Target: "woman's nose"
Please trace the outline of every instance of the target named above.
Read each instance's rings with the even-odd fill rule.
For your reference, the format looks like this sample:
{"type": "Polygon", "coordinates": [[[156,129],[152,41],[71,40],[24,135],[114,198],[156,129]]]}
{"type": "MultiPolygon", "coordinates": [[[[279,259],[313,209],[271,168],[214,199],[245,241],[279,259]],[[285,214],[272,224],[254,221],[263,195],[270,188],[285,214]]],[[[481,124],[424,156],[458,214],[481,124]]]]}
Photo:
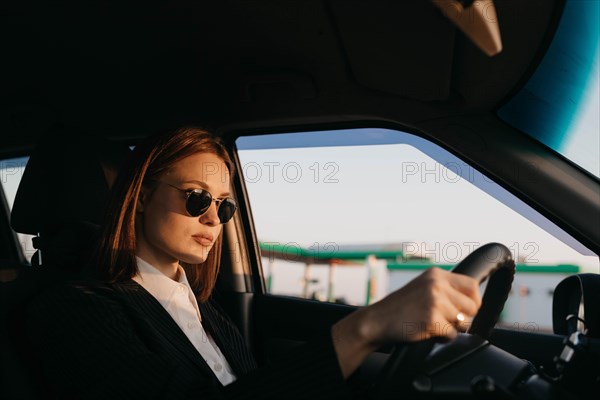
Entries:
{"type": "Polygon", "coordinates": [[[213,200],[209,208],[200,218],[200,222],[207,225],[214,226],[215,226],[221,223],[220,222],[218,215],[218,209],[217,202],[213,200]]]}

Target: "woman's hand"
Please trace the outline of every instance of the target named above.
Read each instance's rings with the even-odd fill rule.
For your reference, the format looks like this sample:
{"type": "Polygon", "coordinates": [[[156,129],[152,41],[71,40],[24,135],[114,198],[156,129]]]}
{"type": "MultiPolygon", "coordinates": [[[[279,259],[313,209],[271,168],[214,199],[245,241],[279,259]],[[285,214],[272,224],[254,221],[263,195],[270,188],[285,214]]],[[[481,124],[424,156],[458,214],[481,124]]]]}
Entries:
{"type": "Polygon", "coordinates": [[[358,310],[335,324],[332,329],[333,341],[343,375],[347,377],[356,369],[368,354],[384,344],[396,342],[412,342],[434,337],[455,337],[458,330],[465,330],[468,326],[468,321],[475,315],[481,304],[478,281],[466,276],[456,274],[434,267],[427,270],[403,287],[373,305],[358,310]],[[466,317],[462,322],[456,318],[460,312],[466,317]]]}

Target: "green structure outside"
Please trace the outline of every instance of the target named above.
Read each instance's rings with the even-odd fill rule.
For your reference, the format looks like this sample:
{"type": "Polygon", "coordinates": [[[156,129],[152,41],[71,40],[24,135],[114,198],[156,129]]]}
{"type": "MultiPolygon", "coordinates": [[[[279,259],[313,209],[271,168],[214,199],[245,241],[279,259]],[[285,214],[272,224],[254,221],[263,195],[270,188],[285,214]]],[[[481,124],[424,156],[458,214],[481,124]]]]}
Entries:
{"type": "Polygon", "coordinates": [[[316,247],[303,248],[295,243],[282,244],[269,242],[260,242],[259,245],[263,256],[267,257],[271,255],[279,259],[283,259],[289,261],[296,261],[301,262],[306,260],[310,260],[314,263],[323,264],[327,264],[332,260],[349,261],[362,262],[368,256],[373,255],[379,259],[394,260],[402,259],[403,255],[402,251],[396,250],[377,250],[373,249],[361,250],[350,250],[340,251],[335,244],[325,245],[322,248],[316,247]]]}
{"type": "MultiPolygon", "coordinates": [[[[571,274],[578,273],[580,270],[579,266],[571,264],[543,265],[516,264],[516,272],[525,273],[554,273],[571,274]]],[[[421,262],[417,263],[413,262],[409,262],[405,263],[387,263],[387,270],[423,270],[435,266],[446,270],[450,270],[457,264],[437,264],[429,262],[421,262]]]]}
{"type": "MultiPolygon", "coordinates": [[[[267,257],[271,260],[277,259],[292,262],[305,263],[306,273],[305,281],[310,278],[310,264],[327,264],[332,271],[336,265],[352,265],[361,266],[368,263],[368,257],[374,257],[379,260],[385,260],[387,271],[395,271],[424,270],[434,266],[450,271],[456,264],[443,264],[433,263],[430,259],[415,257],[405,257],[402,251],[398,250],[372,249],[339,250],[335,245],[311,248],[303,248],[296,244],[282,244],[270,242],[260,242],[259,246],[263,257],[267,257]]],[[[581,272],[579,266],[570,264],[544,265],[516,264],[516,273],[549,273],[572,274],[581,272]]],[[[372,301],[374,284],[372,274],[369,269],[366,291],[366,305],[372,301]]],[[[329,290],[328,298],[333,291],[333,275],[330,275],[329,290]]],[[[273,277],[270,272],[266,282],[270,292],[273,277]]]]}
{"type": "MultiPolygon", "coordinates": [[[[295,244],[288,244],[284,245],[265,242],[260,242],[261,251],[264,257],[274,256],[274,258],[290,261],[304,262],[309,261],[314,264],[329,264],[338,260],[359,264],[363,263],[368,256],[373,256],[381,260],[387,260],[387,270],[423,270],[435,266],[447,270],[451,269],[457,264],[443,264],[433,263],[429,260],[408,258],[406,262],[398,262],[398,260],[403,260],[404,256],[403,252],[399,250],[359,250],[351,251],[347,250],[343,251],[325,248],[321,249],[303,248],[295,244]]],[[[571,264],[543,265],[517,264],[516,267],[517,272],[547,273],[578,273],[580,270],[579,266],[571,264]]]]}

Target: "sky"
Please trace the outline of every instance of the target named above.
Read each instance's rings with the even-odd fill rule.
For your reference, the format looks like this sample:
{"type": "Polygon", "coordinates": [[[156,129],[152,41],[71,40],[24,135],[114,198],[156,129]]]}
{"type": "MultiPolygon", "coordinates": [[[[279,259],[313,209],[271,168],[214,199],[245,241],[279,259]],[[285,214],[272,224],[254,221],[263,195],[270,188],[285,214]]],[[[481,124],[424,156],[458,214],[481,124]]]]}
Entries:
{"type": "Polygon", "coordinates": [[[513,254],[532,264],[575,264],[598,270],[598,259],[583,247],[573,248],[558,238],[571,237],[533,210],[463,162],[456,159],[439,163],[414,147],[406,144],[391,145],[253,150],[241,150],[240,155],[258,236],[261,241],[298,244],[305,247],[332,242],[341,245],[361,244],[412,243],[411,253],[428,253],[439,262],[452,263],[464,258],[473,247],[472,243],[500,242],[513,250],[513,254]],[[493,186],[501,198],[510,198],[534,220],[553,227],[555,235],[550,233],[470,182],[480,181],[493,186]],[[455,174],[459,169],[466,179],[455,174]]]}

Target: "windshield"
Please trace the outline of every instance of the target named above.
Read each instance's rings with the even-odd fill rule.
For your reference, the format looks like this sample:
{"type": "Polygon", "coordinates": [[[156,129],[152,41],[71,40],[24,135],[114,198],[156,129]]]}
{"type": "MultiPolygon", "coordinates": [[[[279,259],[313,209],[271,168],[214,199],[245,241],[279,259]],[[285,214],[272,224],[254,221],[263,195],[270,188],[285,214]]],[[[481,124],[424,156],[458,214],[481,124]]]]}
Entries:
{"type": "Polygon", "coordinates": [[[556,33],[544,58],[531,78],[519,93],[498,111],[499,118],[540,141],[597,177],[600,177],[600,86],[599,73],[600,2],[593,0],[588,1],[570,0],[566,4],[556,33]]]}

